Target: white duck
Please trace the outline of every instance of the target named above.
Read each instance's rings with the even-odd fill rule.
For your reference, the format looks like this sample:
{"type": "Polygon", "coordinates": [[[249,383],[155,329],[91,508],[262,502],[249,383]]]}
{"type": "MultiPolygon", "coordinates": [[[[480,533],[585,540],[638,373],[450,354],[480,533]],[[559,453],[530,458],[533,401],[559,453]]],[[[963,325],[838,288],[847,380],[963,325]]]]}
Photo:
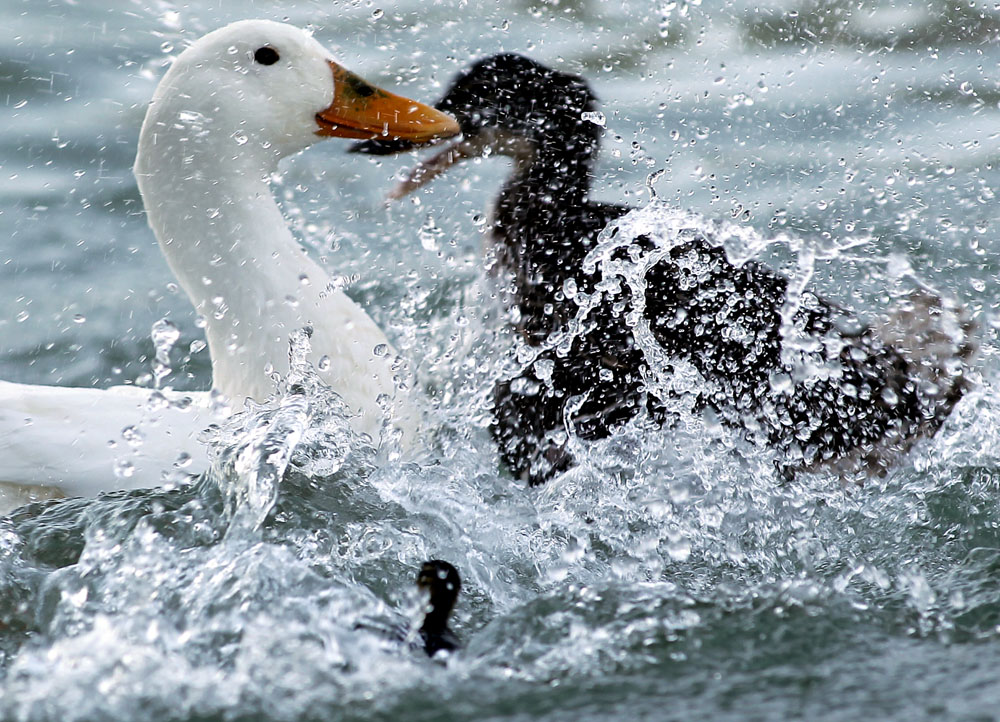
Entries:
{"type": "MultiPolygon", "coordinates": [[[[334,63],[329,52],[302,29],[269,21],[240,21],[204,36],[179,55],[157,88],[142,127],[134,171],[151,226],[175,276],[205,321],[215,389],[236,409],[247,396],[263,402],[275,389],[271,374],[287,372],[289,334],[307,325],[312,326],[312,364],[355,412],[354,427],[378,440],[383,418],[379,395],[397,399],[394,420],[405,438],[413,435],[417,416],[395,389],[392,354],[374,350],[389,341],[364,310],[331,284],[329,273],[305,254],[294,239],[270,193],[269,180],[281,160],[326,137],[368,138],[386,136],[423,142],[457,134],[459,127],[449,115],[374,87],[334,63]]],[[[33,386],[0,382],[0,482],[6,482],[7,505],[47,492],[89,496],[108,489],[156,486],[180,457],[187,472],[197,473],[207,466],[207,453],[195,437],[222,413],[207,393],[166,393],[169,400],[191,399],[189,405],[157,403],[151,390],[133,387],[98,389],[33,386]],[[132,450],[122,438],[122,430],[137,425],[145,439],[132,450]]]]}

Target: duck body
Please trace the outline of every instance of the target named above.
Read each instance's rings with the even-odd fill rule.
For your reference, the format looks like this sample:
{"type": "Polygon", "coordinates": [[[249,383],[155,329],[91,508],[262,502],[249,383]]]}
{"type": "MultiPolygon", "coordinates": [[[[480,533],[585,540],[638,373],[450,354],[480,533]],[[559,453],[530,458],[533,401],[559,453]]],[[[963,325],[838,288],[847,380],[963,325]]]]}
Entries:
{"type": "MultiPolygon", "coordinates": [[[[569,420],[582,439],[597,439],[634,417],[645,403],[642,374],[645,365],[631,330],[602,303],[592,311],[586,331],[576,335],[567,354],[542,349],[536,357],[552,367],[547,379],[538,379],[533,365],[514,378],[499,380],[493,391],[495,424],[490,426],[504,461],[515,475],[537,485],[573,462],[556,433],[566,427],[565,409],[571,399],[581,400],[569,420]]],[[[579,292],[592,293],[596,279],[579,273],[601,230],[630,209],[625,207],[587,202],[575,187],[569,195],[564,186],[569,174],[561,176],[552,160],[531,165],[541,171],[512,179],[502,190],[494,209],[494,225],[489,235],[496,261],[494,271],[507,281],[503,296],[512,313],[514,327],[528,345],[541,349],[551,335],[561,333],[577,315],[578,305],[563,292],[567,279],[577,284],[579,292]],[[552,198],[552,202],[524,202],[528,198],[552,198]],[[557,202],[575,196],[574,203],[557,202]]]]}
{"type": "Polygon", "coordinates": [[[313,37],[299,28],[261,19],[230,24],[197,40],[177,57],[155,91],[141,130],[134,171],[150,225],[172,271],[202,318],[211,356],[214,393],[187,394],[134,388],[96,390],[0,383],[0,483],[48,487],[73,495],[157,485],[178,457],[184,457],[194,473],[208,467],[207,449],[196,440],[202,430],[251,398],[264,403],[276,390],[276,379],[288,375],[290,337],[302,328],[311,328],[312,362],[321,378],[345,399],[355,430],[379,440],[387,422],[400,431],[404,445],[413,440],[420,415],[400,386],[390,343],[366,312],[333,283],[328,271],[307,256],[295,240],[273,198],[269,183],[281,160],[327,137],[370,138],[378,136],[421,142],[459,132],[454,119],[419,103],[378,89],[342,68],[313,37]],[[128,473],[116,475],[123,430],[134,428],[144,440],[135,453],[125,454],[128,473]]]}
{"type": "Polygon", "coordinates": [[[0,509],[10,509],[27,501],[70,493],[86,497],[114,488],[150,487],[204,472],[208,467],[208,458],[198,437],[206,427],[226,417],[228,411],[208,392],[193,393],[164,390],[159,392],[133,386],[118,386],[104,389],[30,385],[0,381],[0,464],[3,474],[0,492],[0,509]]]}
{"type": "Polygon", "coordinates": [[[378,439],[383,413],[376,399],[397,397],[391,355],[375,353],[375,346],[390,347],[387,338],[362,308],[332,286],[329,272],[307,256],[295,240],[271,194],[270,179],[282,158],[299,152],[320,139],[315,114],[334,104],[335,80],[327,50],[298,28],[264,21],[244,21],[210,33],[176,60],[156,90],[141,130],[135,172],[151,227],[176,278],[202,317],[213,365],[213,386],[228,398],[265,400],[275,391],[274,375],[287,375],[289,335],[306,326],[313,328],[311,363],[356,414],[355,429],[378,439]],[[280,50],[279,60],[268,66],[254,61],[253,54],[262,47],[280,50]]]}
{"type": "MultiPolygon", "coordinates": [[[[531,484],[541,483],[573,463],[562,432],[569,426],[583,439],[601,439],[645,410],[660,424],[668,420],[662,401],[647,393],[648,362],[625,319],[635,306],[627,290],[592,307],[570,345],[549,349],[545,339],[565,331],[580,309],[568,286],[593,295],[603,271],[584,272],[584,259],[596,246],[599,232],[631,209],[598,203],[588,199],[601,128],[590,120],[597,101],[583,79],[555,71],[518,55],[504,54],[482,60],[458,78],[436,107],[454,114],[462,127],[465,147],[444,152],[415,170],[396,195],[411,191],[481,146],[514,159],[514,170],[498,196],[490,235],[497,271],[506,281],[513,325],[549,368],[540,379],[537,361],[515,378],[496,383],[494,433],[507,466],[531,484]]],[[[808,292],[802,293],[790,318],[783,315],[789,296],[789,280],[755,261],[735,264],[705,228],[691,228],[672,238],[639,237],[628,251],[637,263],[647,262],[643,316],[664,357],[693,366],[705,382],[695,394],[694,409],[710,409],[725,422],[779,450],[777,465],[787,474],[834,465],[842,469],[884,470],[918,436],[935,432],[964,391],[963,362],[972,351],[962,327],[924,323],[935,344],[935,358],[911,346],[909,356],[892,345],[887,334],[860,325],[851,315],[808,292]],[[801,353],[789,353],[785,340],[791,335],[804,342],[801,353]]],[[[932,294],[917,294],[909,311],[927,317],[948,315],[944,304],[932,294]]],[[[363,144],[361,151],[385,154],[406,146],[376,140],[363,144]]]]}

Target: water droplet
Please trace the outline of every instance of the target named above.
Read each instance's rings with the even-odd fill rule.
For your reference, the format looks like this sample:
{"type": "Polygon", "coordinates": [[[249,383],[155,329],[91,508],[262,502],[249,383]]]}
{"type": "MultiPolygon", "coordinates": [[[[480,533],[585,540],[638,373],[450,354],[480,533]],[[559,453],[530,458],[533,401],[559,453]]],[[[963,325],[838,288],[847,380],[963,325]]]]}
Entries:
{"type": "Polygon", "coordinates": [[[87,586],[82,586],[75,592],[70,592],[64,589],[61,595],[63,601],[68,602],[71,606],[82,607],[86,602],[89,594],[87,586]]]}
{"type": "Polygon", "coordinates": [[[383,343],[376,345],[373,349],[373,354],[377,357],[384,357],[388,352],[388,345],[383,343]]]}
{"type": "Polygon", "coordinates": [[[667,552],[671,559],[678,562],[686,561],[691,556],[691,545],[688,539],[682,536],[679,536],[670,540],[667,546],[667,552]]]}
{"type": "Polygon", "coordinates": [[[418,236],[422,246],[425,250],[432,251],[437,251],[441,247],[439,242],[444,230],[437,226],[433,218],[429,214],[418,232],[418,236]]]}
{"type": "Polygon", "coordinates": [[[513,380],[510,385],[511,391],[515,394],[530,396],[538,394],[539,388],[539,383],[522,376],[513,380]]]}
{"type": "Polygon", "coordinates": [[[73,322],[77,324],[82,324],[86,322],[86,317],[82,314],[75,314],[73,318],[73,322]]]}
{"type": "Polygon", "coordinates": [[[372,18],[377,20],[378,19],[382,18],[384,14],[383,10],[379,8],[376,8],[372,13],[372,18]]]}
{"type": "Polygon", "coordinates": [[[163,394],[158,391],[154,391],[149,397],[145,405],[146,409],[152,412],[156,412],[170,407],[171,406],[170,402],[163,394]]]}
{"type": "Polygon", "coordinates": [[[169,359],[169,352],[180,337],[180,331],[174,323],[164,317],[154,323],[151,330],[151,336],[155,349],[157,358],[166,363],[169,359]]]}
{"type": "Polygon", "coordinates": [[[317,366],[318,371],[327,371],[331,368],[332,362],[328,355],[323,355],[318,361],[317,366]]]}
{"type": "Polygon", "coordinates": [[[792,387],[792,379],[788,374],[782,373],[773,373],[770,378],[770,386],[773,391],[778,394],[789,391],[792,387]]]}
{"type": "Polygon", "coordinates": [[[181,26],[180,19],[181,17],[180,12],[171,10],[163,13],[160,18],[160,22],[166,27],[173,30],[179,30],[181,26]]]}
{"type": "Polygon", "coordinates": [[[154,323],[151,330],[151,337],[154,345],[155,355],[153,366],[153,374],[155,385],[158,389],[161,381],[171,373],[169,353],[180,336],[180,331],[172,322],[164,318],[154,323]]]}
{"type": "Polygon", "coordinates": [[[141,446],[145,439],[144,434],[134,425],[126,426],[122,431],[122,437],[133,449],[141,446]]]}
{"type": "Polygon", "coordinates": [[[551,378],[555,365],[554,361],[547,359],[538,359],[534,365],[534,370],[536,377],[540,380],[544,381],[551,378]]]}
{"type": "Polygon", "coordinates": [[[237,131],[232,137],[237,144],[241,146],[246,144],[249,139],[247,135],[241,131],[237,131]]]}
{"type": "Polygon", "coordinates": [[[606,116],[601,111],[586,111],[581,114],[581,119],[585,121],[589,121],[601,127],[606,127],[606,116]]]}

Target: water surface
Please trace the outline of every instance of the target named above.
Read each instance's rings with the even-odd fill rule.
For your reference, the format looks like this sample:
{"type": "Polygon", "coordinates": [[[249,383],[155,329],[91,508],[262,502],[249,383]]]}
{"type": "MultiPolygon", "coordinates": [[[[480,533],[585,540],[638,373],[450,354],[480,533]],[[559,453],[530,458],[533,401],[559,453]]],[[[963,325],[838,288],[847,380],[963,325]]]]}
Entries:
{"type": "Polygon", "coordinates": [[[743,2],[401,2],[206,4],[5,0],[0,9],[0,98],[6,117],[0,140],[0,377],[22,382],[90,386],[150,382],[153,322],[167,317],[181,329],[167,382],[180,389],[207,388],[210,369],[195,314],[175,285],[147,227],[130,169],[144,108],[163,69],[186,40],[247,14],[306,25],[364,78],[430,100],[472,59],[501,50],[519,51],[590,80],[602,100],[607,126],[594,196],[648,207],[654,218],[681,208],[740,226],[762,243],[761,260],[787,271],[812,252],[812,288],[874,322],[918,280],[964,303],[978,324],[981,347],[971,391],[936,438],[921,443],[891,475],[856,488],[822,475],[785,483],[767,452],[690,412],[669,433],[634,425],[608,441],[579,448],[582,466],[540,489],[527,490],[500,470],[488,431],[488,389],[511,342],[497,327],[480,258],[487,206],[508,168],[500,158],[464,165],[412,200],[385,209],[381,199],[410,159],[375,161],[344,155],[342,143],[329,142],[287,162],[276,192],[301,239],[373,314],[412,363],[438,432],[411,459],[378,452],[349,432],[335,400],[300,367],[304,391],[239,416],[213,438],[218,473],[191,486],[113,494],[22,509],[0,524],[0,718],[15,720],[609,719],[996,719],[1000,701],[1000,474],[995,316],[999,253],[996,211],[1000,13],[971,3],[778,3],[762,8],[743,2]],[[453,561],[467,582],[455,624],[468,647],[445,663],[432,662],[378,630],[412,624],[420,612],[411,583],[421,560],[453,561]],[[250,442],[255,433],[284,454],[275,466],[250,442]],[[645,178],[663,169],[653,185],[660,205],[651,206],[645,178]],[[253,462],[242,477],[232,469],[240,453],[253,462]]]}

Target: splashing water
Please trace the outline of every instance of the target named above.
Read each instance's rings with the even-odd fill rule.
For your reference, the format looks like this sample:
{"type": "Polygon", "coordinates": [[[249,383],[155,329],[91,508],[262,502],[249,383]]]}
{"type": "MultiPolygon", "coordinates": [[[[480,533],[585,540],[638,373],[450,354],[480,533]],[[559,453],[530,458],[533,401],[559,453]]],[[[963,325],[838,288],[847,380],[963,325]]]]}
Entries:
{"type": "Polygon", "coordinates": [[[164,380],[171,372],[170,351],[180,338],[180,331],[175,324],[167,319],[160,319],[152,325],[151,336],[154,345],[155,353],[153,369],[154,388],[160,388],[164,380]]]}
{"type": "Polygon", "coordinates": [[[310,350],[309,337],[311,330],[293,332],[290,341],[290,371],[288,377],[277,384],[284,389],[273,406],[260,405],[248,400],[247,410],[215,433],[211,441],[213,456],[212,476],[217,479],[226,499],[227,517],[232,520],[231,529],[258,531],[277,501],[280,483],[291,466],[306,474],[326,478],[330,483],[345,467],[353,475],[366,475],[370,468],[373,449],[354,435],[347,433],[343,425],[350,413],[339,396],[322,383],[307,359],[310,350]]]}
{"type": "MultiPolygon", "coordinates": [[[[819,712],[825,698],[880,666],[907,680],[918,671],[904,661],[915,648],[923,665],[949,661],[980,696],[991,691],[1000,607],[998,511],[1000,471],[992,430],[1000,423],[1000,395],[986,382],[967,395],[937,437],[921,442],[901,466],[861,487],[844,487],[834,476],[818,474],[786,482],[775,469],[773,452],[749,442],[684,399],[704,381],[678,363],[651,379],[674,403],[675,425],[663,431],[641,417],[599,443],[567,438],[579,465],[539,489],[526,489],[498,471],[483,391],[496,378],[535,361],[523,348],[498,358],[504,335],[471,322],[455,335],[451,316],[414,330],[416,341],[448,358],[422,367],[422,384],[438,391],[428,414],[436,428],[416,457],[397,459],[391,447],[353,434],[344,405],[308,365],[308,332],[293,335],[290,373],[269,404],[252,404],[207,433],[214,470],[192,485],[33,504],[0,521],[0,671],[5,718],[79,720],[464,718],[508,703],[558,718],[581,702],[595,718],[615,711],[616,691],[627,690],[633,712],[644,717],[693,695],[725,718],[738,698],[742,712],[776,716],[793,709],[819,712]],[[467,647],[440,665],[402,641],[418,616],[412,581],[421,562],[434,557],[452,561],[465,580],[455,626],[467,647]]],[[[583,272],[601,265],[605,292],[641,277],[613,252],[640,235],[720,230],[655,200],[604,234],[583,272]]],[[[754,259],[774,242],[736,226],[724,239],[731,258],[754,259]]],[[[815,254],[794,247],[793,276],[809,289],[815,254]]],[[[927,698],[903,681],[892,699],[901,716],[927,698]]],[[[552,349],[572,338],[599,297],[576,294],[581,314],[565,336],[550,339],[552,349]]],[[[638,317],[635,338],[652,362],[660,352],[638,317]]]]}
{"type": "MultiPolygon", "coordinates": [[[[863,3],[535,2],[482,4],[447,2],[256,4],[256,12],[313,28],[356,66],[373,68],[429,98],[473,57],[505,47],[586,77],[598,92],[609,133],[595,172],[595,198],[634,204],[644,174],[667,163],[662,194],[713,217],[742,214],[726,249],[734,263],[758,259],[873,322],[917,275],[977,308],[985,340],[969,391],[934,438],[920,441],[889,474],[857,488],[823,473],[786,482],[774,472],[774,453],[751,444],[684,399],[704,382],[688,368],[648,379],[676,404],[670,430],[651,429],[641,418],[601,443],[568,438],[581,465],[540,489],[527,490],[500,472],[488,428],[491,386],[526,365],[483,278],[476,229],[488,224],[483,208],[509,170],[499,160],[470,166],[457,184],[437,186],[412,211],[372,212],[392,169],[348,163],[334,146],[296,159],[285,169],[286,211],[303,240],[373,312],[431,395],[423,450],[403,459],[352,434],[323,388],[284,389],[271,403],[243,410],[210,434],[217,472],[192,484],[36,505],[0,521],[0,720],[444,720],[448,719],[993,720],[1000,697],[1000,570],[997,354],[996,67],[997,12],[985,3],[863,3]],[[442,666],[396,640],[420,608],[410,594],[419,563],[434,556],[454,562],[466,582],[454,625],[467,647],[442,666]],[[417,234],[430,212],[436,227],[417,234]]],[[[144,329],[168,312],[194,350],[202,327],[170,280],[138,208],[130,170],[140,112],[165,64],[192,38],[246,13],[245,4],[14,2],[5,4],[4,86],[11,98],[3,134],[3,379],[107,387],[145,374],[156,353],[144,329]]],[[[192,390],[209,384],[207,353],[193,354],[162,382],[192,390]]],[[[676,222],[665,208],[647,206],[631,234],[676,222]]],[[[619,297],[632,293],[623,264],[619,297]]]]}

